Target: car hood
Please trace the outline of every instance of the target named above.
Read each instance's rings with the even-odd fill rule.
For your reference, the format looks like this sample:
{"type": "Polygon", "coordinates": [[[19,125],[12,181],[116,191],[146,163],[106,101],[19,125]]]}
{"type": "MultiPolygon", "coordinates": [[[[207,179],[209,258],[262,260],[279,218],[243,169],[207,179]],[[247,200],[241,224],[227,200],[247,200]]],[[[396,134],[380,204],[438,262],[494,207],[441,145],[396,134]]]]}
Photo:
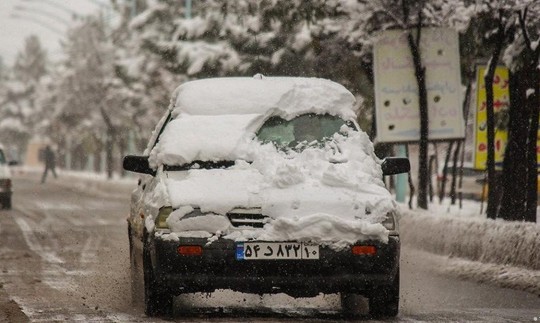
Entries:
{"type": "Polygon", "coordinates": [[[255,146],[249,162],[237,159],[232,167],[224,169],[192,169],[185,171],[171,171],[160,173],[161,190],[166,196],[165,201],[175,209],[166,221],[173,232],[193,231],[199,229],[215,235],[222,235],[237,240],[261,239],[265,241],[288,241],[292,240],[326,242],[331,241],[343,246],[359,240],[369,239],[388,240],[388,230],[380,223],[387,218],[387,214],[395,209],[395,203],[383,184],[380,163],[374,154],[371,142],[365,133],[351,132],[345,135],[336,135],[323,147],[309,147],[299,151],[279,151],[271,144],[255,146]],[[237,208],[254,209],[267,217],[263,228],[259,230],[252,228],[240,229],[232,226],[224,215],[237,208]]]}
{"type": "Polygon", "coordinates": [[[292,170],[276,177],[269,181],[265,176],[255,169],[204,169],[184,171],[167,172],[164,182],[173,208],[188,206],[199,208],[204,212],[210,212],[218,214],[224,214],[236,208],[251,209],[261,209],[262,214],[273,218],[288,217],[292,218],[320,214],[328,214],[336,217],[345,218],[369,219],[373,222],[379,222],[385,219],[387,213],[394,208],[393,198],[385,188],[375,183],[353,183],[339,178],[339,172],[330,165],[320,179],[306,178],[292,170]]]}
{"type": "Polygon", "coordinates": [[[176,239],[180,236],[190,236],[203,233],[200,237],[220,236],[237,241],[255,240],[270,241],[308,241],[325,244],[337,249],[341,249],[357,241],[372,240],[388,241],[389,232],[381,223],[395,207],[393,200],[385,188],[375,183],[364,182],[355,184],[342,176],[335,166],[329,165],[320,178],[306,178],[299,169],[291,169],[278,173],[271,180],[255,169],[220,169],[167,172],[164,182],[171,206],[176,209],[167,220],[170,230],[169,239],[176,239]],[[268,217],[263,228],[235,228],[224,215],[230,211],[238,208],[253,209],[268,217]],[[188,216],[195,208],[199,208],[201,216],[188,216]]]}

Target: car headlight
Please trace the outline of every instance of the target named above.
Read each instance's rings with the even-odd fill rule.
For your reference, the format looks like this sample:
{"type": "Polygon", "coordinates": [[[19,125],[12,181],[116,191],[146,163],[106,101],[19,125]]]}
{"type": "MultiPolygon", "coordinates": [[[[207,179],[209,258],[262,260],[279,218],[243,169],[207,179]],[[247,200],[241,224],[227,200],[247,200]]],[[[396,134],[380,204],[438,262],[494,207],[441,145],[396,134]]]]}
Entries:
{"type": "MultiPolygon", "coordinates": [[[[155,227],[159,229],[169,229],[168,225],[167,220],[173,211],[175,211],[172,207],[166,206],[161,208],[160,209],[155,221],[155,227]]],[[[192,218],[200,216],[207,215],[207,214],[201,212],[199,208],[194,209],[188,206],[184,208],[189,208],[188,212],[180,218],[185,219],[192,218]]],[[[182,210],[182,207],[177,210],[182,210]]]]}
{"type": "Polygon", "coordinates": [[[159,229],[168,229],[167,219],[172,212],[173,208],[169,206],[161,207],[155,221],[155,227],[159,229]]]}
{"type": "Polygon", "coordinates": [[[395,216],[391,211],[390,213],[388,213],[386,218],[382,223],[385,228],[390,231],[394,230],[396,229],[395,216]]]}

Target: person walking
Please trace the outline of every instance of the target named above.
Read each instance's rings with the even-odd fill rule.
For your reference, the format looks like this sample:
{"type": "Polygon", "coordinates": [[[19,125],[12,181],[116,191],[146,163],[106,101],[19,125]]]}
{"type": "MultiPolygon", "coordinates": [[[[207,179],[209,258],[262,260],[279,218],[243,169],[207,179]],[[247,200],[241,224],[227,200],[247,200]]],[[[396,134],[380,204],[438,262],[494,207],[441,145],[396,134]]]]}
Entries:
{"type": "Polygon", "coordinates": [[[45,168],[42,176],[41,183],[44,184],[49,170],[51,170],[51,171],[55,178],[57,178],[57,175],[55,169],[55,163],[56,163],[55,159],[55,155],[50,145],[47,145],[44,152],[44,156],[45,168]]]}

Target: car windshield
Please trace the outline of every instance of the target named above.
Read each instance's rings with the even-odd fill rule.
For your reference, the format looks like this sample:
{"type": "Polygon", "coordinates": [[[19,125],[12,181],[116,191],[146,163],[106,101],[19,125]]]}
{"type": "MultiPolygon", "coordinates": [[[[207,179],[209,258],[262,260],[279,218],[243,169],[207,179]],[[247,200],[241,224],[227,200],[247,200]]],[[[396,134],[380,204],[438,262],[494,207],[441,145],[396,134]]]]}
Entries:
{"type": "Polygon", "coordinates": [[[259,140],[264,143],[273,143],[279,148],[287,148],[302,149],[309,146],[319,145],[330,139],[334,134],[338,133],[344,124],[352,129],[356,129],[353,123],[331,115],[305,114],[290,120],[286,120],[278,116],[275,116],[268,119],[259,130],[256,135],[259,140]]]}

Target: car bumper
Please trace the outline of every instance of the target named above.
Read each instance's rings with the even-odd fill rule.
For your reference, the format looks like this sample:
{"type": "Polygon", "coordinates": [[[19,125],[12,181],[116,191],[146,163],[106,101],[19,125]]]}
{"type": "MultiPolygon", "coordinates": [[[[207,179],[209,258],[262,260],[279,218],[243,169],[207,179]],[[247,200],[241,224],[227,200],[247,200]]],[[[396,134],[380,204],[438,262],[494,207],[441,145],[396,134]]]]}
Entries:
{"type": "Polygon", "coordinates": [[[373,245],[377,247],[377,254],[373,256],[361,255],[353,255],[350,248],[337,252],[327,247],[320,246],[320,258],[316,260],[237,260],[235,255],[236,245],[234,241],[224,239],[216,241],[206,247],[207,239],[181,238],[179,242],[165,241],[157,237],[151,252],[154,272],[159,285],[173,294],[196,292],[211,292],[217,289],[229,289],[242,292],[255,293],[285,293],[297,296],[314,296],[320,293],[353,292],[359,293],[372,290],[378,287],[391,284],[398,270],[400,242],[398,236],[390,236],[387,244],[376,241],[364,241],[361,245],[373,245]],[[196,245],[203,246],[202,256],[184,256],[177,253],[179,245],[196,245]]]}

